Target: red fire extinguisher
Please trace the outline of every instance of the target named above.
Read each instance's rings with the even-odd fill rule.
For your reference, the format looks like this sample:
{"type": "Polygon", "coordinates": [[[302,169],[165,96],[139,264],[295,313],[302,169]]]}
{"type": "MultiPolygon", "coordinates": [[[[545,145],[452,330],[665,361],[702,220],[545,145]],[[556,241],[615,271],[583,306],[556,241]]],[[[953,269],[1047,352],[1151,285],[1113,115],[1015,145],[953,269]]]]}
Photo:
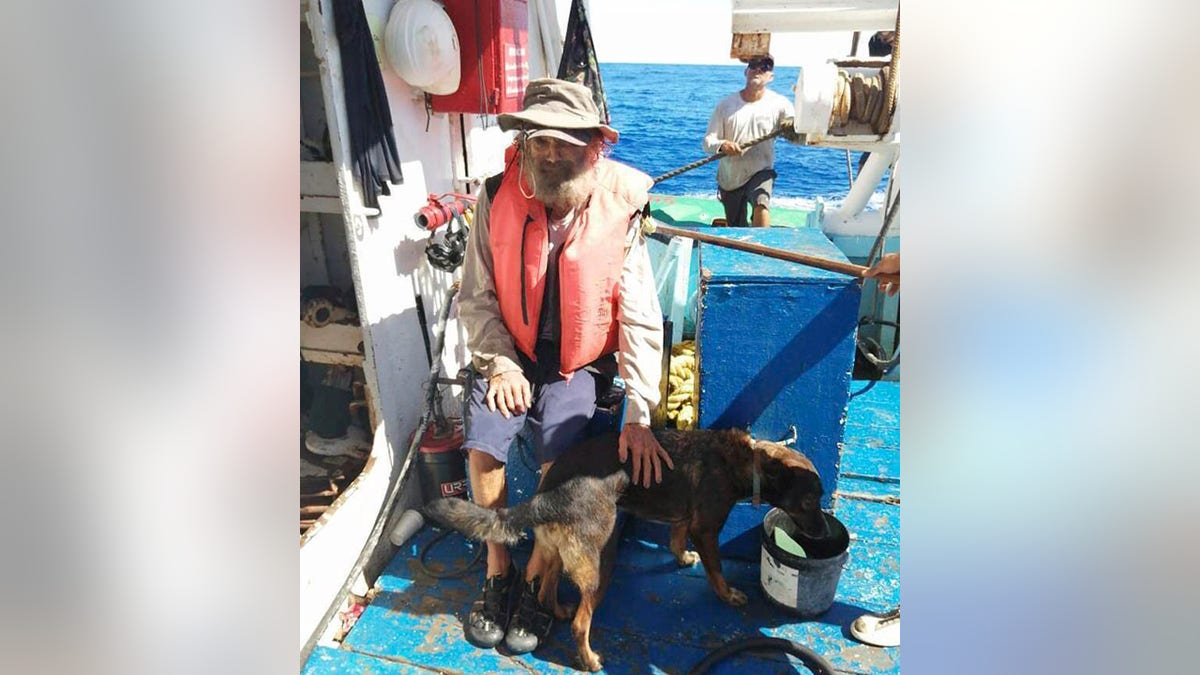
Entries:
{"type": "Polygon", "coordinates": [[[445,497],[457,497],[466,498],[468,484],[465,463],[466,457],[462,447],[464,439],[463,427],[460,420],[430,423],[422,436],[418,450],[423,502],[427,503],[435,499],[445,497]]]}

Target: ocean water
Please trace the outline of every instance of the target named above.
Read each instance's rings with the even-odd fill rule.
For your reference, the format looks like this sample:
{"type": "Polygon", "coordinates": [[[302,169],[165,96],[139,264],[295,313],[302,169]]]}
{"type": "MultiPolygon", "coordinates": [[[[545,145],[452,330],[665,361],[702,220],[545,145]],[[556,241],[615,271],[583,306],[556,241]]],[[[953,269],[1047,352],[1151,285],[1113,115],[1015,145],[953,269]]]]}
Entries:
{"type": "MultiPolygon", "coordinates": [[[[741,89],[745,84],[744,67],[739,65],[682,65],[601,63],[600,70],[610,109],[612,124],[620,133],[620,140],[613,150],[612,157],[654,176],[662,174],[707,156],[701,146],[711,112],[722,97],[741,89]]],[[[776,139],[776,179],[773,198],[777,203],[805,208],[811,207],[817,196],[834,203],[844,198],[849,188],[845,150],[797,146],[776,139]]],[[[655,193],[679,196],[716,197],[716,161],[657,184],[655,193]]],[[[769,88],[794,101],[791,89],[798,75],[798,68],[779,66],[769,88]]],[[[882,191],[887,183],[881,183],[871,204],[882,204],[882,191]]],[[[860,153],[851,151],[851,162],[856,172],[860,153]]]]}

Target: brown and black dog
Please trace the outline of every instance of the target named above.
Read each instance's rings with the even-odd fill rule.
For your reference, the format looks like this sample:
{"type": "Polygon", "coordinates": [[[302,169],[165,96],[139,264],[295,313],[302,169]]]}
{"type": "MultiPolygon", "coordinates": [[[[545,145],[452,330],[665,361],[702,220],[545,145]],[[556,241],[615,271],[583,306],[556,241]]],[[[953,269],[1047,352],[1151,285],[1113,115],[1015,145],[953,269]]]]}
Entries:
{"type": "Polygon", "coordinates": [[[570,616],[570,609],[557,605],[558,575],[564,570],[579,589],[582,597],[571,627],[581,661],[586,669],[599,671],[602,661],[589,644],[591,617],[606,590],[615,557],[617,538],[614,534],[617,507],[643,519],[670,523],[670,549],[681,567],[702,562],[712,588],[723,601],[736,606],[745,604],[747,596],[725,583],[718,551],[718,536],[735,502],[752,495],[757,465],[762,500],[789,513],[803,534],[822,538],[828,530],[819,506],[823,488],[813,465],[803,454],[779,444],[754,440],[744,431],[695,430],[691,431],[655,430],[656,437],[673,460],[674,470],[663,469],[663,482],[646,488],[631,483],[630,464],[618,461],[618,435],[612,433],[586,440],[562,454],[544,477],[533,499],[508,509],[488,510],[461,499],[440,499],[426,506],[427,514],[474,539],[514,544],[531,527],[535,534],[534,556],[543,556],[548,563],[540,600],[562,621],[570,616]],[[685,549],[689,535],[699,554],[685,549]]]}

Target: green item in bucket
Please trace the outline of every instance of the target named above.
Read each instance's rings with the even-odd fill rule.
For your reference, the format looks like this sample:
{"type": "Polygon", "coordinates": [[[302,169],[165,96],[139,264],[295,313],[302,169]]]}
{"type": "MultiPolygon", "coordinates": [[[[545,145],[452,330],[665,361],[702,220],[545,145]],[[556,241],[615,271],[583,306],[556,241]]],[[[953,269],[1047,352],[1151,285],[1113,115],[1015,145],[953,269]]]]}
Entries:
{"type": "Polygon", "coordinates": [[[782,528],[777,526],[774,530],[774,541],[777,546],[784,551],[797,557],[803,558],[807,557],[803,548],[782,528]]]}

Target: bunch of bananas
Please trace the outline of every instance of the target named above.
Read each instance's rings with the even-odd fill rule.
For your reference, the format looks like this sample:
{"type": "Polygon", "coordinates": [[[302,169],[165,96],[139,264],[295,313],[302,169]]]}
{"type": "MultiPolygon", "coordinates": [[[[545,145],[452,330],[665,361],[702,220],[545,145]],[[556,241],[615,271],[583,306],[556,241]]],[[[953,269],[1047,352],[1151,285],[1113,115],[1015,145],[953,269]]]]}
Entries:
{"type": "Polygon", "coordinates": [[[666,401],[666,418],[675,422],[677,429],[695,429],[697,421],[697,405],[698,395],[695,341],[684,341],[672,346],[669,370],[668,394],[666,401]]]}

